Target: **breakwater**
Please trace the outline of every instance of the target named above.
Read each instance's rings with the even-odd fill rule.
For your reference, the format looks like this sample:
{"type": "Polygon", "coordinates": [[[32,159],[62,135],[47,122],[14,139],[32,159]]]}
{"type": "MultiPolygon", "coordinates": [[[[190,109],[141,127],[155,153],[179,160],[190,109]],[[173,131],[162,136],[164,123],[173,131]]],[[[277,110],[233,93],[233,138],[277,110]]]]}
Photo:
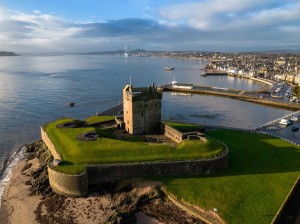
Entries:
{"type": "Polygon", "coordinates": [[[261,99],[258,97],[243,94],[242,91],[223,88],[206,87],[200,88],[199,87],[192,89],[174,88],[171,86],[165,86],[160,89],[163,91],[180,92],[185,93],[196,94],[211,95],[230,98],[244,101],[259,104],[273,107],[278,108],[283,108],[291,110],[300,110],[300,105],[298,104],[293,104],[282,102],[269,100],[265,99],[261,99]]]}

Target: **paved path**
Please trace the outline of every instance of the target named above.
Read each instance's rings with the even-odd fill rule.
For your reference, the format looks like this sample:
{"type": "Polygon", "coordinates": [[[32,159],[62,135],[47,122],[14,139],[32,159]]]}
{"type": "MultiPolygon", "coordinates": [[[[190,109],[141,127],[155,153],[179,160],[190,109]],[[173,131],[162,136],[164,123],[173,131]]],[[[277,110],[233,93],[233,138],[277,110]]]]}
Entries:
{"type": "Polygon", "coordinates": [[[120,115],[120,113],[123,109],[123,104],[119,104],[119,105],[113,107],[107,110],[100,113],[99,115],[102,116],[116,116],[120,115]]]}

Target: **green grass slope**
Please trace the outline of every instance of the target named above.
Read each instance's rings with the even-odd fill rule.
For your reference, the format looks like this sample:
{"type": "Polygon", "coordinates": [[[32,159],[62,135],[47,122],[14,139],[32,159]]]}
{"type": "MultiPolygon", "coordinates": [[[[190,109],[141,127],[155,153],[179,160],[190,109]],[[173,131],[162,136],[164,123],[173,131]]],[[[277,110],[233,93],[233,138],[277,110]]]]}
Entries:
{"type": "Polygon", "coordinates": [[[184,178],[186,177],[170,177],[156,178],[164,182],[168,191],[177,197],[207,210],[218,209],[218,214],[228,223],[236,224],[271,223],[278,210],[284,201],[291,188],[300,175],[300,148],[283,141],[269,136],[238,131],[226,130],[219,130],[209,133],[209,135],[226,143],[229,149],[229,168],[221,174],[204,177],[184,178]]]}
{"type": "Polygon", "coordinates": [[[64,161],[70,164],[92,164],[107,163],[130,162],[161,160],[195,159],[200,158],[209,158],[221,153],[224,148],[221,144],[212,139],[206,143],[194,140],[195,141],[184,141],[179,144],[175,148],[165,144],[147,143],[141,138],[125,138],[121,140],[116,139],[111,129],[98,129],[93,127],[83,128],[57,128],[56,125],[69,121],[73,121],[70,119],[61,119],[45,126],[46,131],[60,154],[61,154],[64,161]],[[102,137],[98,138],[97,141],[80,141],[76,139],[76,136],[87,131],[97,131],[102,137]]]}

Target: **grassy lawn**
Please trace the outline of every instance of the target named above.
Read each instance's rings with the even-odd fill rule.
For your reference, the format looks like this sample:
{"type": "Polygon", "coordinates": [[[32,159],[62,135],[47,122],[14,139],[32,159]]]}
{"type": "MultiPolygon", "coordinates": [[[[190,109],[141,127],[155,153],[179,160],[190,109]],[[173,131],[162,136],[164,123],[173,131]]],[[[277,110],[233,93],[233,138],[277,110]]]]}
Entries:
{"type": "MultiPolygon", "coordinates": [[[[94,127],[82,128],[56,128],[57,125],[68,121],[72,121],[72,119],[62,119],[46,125],[46,130],[49,136],[64,160],[68,164],[72,164],[76,165],[85,164],[113,163],[124,162],[135,162],[142,161],[165,160],[191,159],[200,158],[208,158],[220,153],[224,149],[222,145],[213,139],[205,143],[198,141],[183,141],[175,148],[165,144],[146,143],[143,138],[125,138],[121,140],[116,139],[113,133],[112,129],[98,129],[94,127]],[[76,139],[76,136],[81,133],[95,130],[102,136],[95,141],[80,141],[76,139]]],[[[68,171],[73,167],[67,167],[68,171]]]]}
{"type": "Polygon", "coordinates": [[[166,121],[164,122],[162,122],[182,132],[189,131],[193,131],[200,130],[204,129],[200,126],[195,124],[182,123],[166,121]]]}
{"type": "Polygon", "coordinates": [[[96,123],[108,121],[112,121],[116,118],[113,116],[93,116],[91,117],[90,117],[85,120],[87,123],[88,124],[90,125],[96,123]]]}
{"type": "Polygon", "coordinates": [[[168,191],[180,198],[190,203],[198,206],[207,210],[218,209],[218,214],[228,223],[238,224],[270,223],[274,217],[294,183],[300,175],[300,148],[278,139],[268,136],[237,131],[227,130],[219,130],[207,134],[213,137],[225,142],[229,149],[229,168],[221,174],[204,177],[196,177],[192,178],[178,177],[169,177],[155,178],[164,182],[168,191]]]}

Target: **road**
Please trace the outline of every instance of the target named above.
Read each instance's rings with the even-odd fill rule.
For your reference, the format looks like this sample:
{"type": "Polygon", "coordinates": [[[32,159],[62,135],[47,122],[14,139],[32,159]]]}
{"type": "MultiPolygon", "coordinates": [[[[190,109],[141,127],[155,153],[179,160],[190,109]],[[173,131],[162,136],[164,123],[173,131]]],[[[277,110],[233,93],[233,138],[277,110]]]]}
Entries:
{"type": "MultiPolygon", "coordinates": [[[[299,144],[300,146],[300,130],[297,131],[292,131],[293,126],[294,127],[298,127],[300,129],[300,120],[296,121],[293,121],[293,122],[290,126],[280,125],[279,122],[278,122],[264,126],[261,129],[260,127],[260,131],[263,131],[269,134],[274,135],[280,138],[288,140],[296,144],[299,144]]],[[[290,116],[286,118],[285,119],[289,120],[293,116],[290,116]]],[[[295,116],[300,116],[300,112],[295,116]]]]}

